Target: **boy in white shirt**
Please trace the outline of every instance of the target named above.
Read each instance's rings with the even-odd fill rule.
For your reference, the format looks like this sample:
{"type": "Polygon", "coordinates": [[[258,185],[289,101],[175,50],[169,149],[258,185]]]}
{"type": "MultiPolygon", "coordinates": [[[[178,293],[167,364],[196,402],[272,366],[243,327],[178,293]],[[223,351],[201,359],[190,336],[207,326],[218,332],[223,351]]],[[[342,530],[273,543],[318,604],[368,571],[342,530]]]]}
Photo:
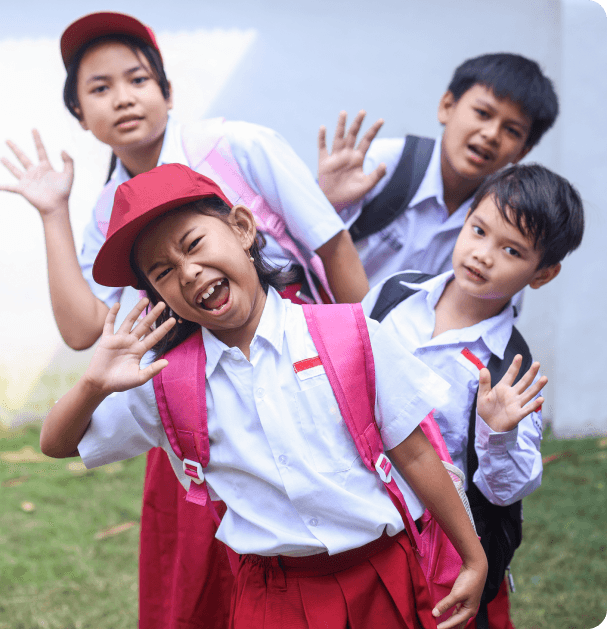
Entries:
{"type": "MultiPolygon", "coordinates": [[[[435,416],[455,464],[467,474],[469,495],[477,489],[492,505],[511,506],[540,486],[542,468],[540,446],[542,427],[540,410],[541,398],[533,399],[527,390],[537,375],[540,364],[536,363],[515,383],[523,358],[516,357],[500,382],[491,387],[491,376],[486,368],[493,354],[502,360],[513,332],[515,313],[511,300],[523,287],[540,288],[559,274],[563,257],[580,245],[583,231],[583,209],[579,195],[567,181],[539,165],[510,167],[490,177],[476,193],[453,253],[453,270],[416,284],[400,282],[416,292],[399,303],[385,315],[388,284],[397,285],[399,280],[389,279],[375,287],[363,300],[364,313],[383,319],[382,325],[398,336],[405,346],[451,385],[449,400],[445,406],[436,409],[435,416]],[[478,467],[470,480],[467,451],[468,435],[477,391],[475,438],[474,450],[478,459],[478,467]],[[513,405],[516,399],[518,404],[508,421],[497,424],[490,419],[495,407],[513,405]]],[[[488,627],[513,627],[502,610],[493,614],[490,607],[488,627]]],[[[501,598],[507,609],[506,589],[503,583],[494,606],[501,598]]],[[[390,277],[401,279],[412,274],[398,274],[390,277]]]]}

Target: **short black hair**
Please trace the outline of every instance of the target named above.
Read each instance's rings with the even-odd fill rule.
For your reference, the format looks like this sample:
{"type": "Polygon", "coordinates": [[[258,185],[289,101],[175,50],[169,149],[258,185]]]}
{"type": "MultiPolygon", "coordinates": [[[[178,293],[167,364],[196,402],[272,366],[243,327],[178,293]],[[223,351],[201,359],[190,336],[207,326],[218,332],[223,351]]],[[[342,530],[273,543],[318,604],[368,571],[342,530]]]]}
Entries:
{"type": "MultiPolygon", "coordinates": [[[[258,231],[254,242],[249,251],[252,258],[262,288],[266,294],[270,286],[281,292],[289,284],[293,282],[293,272],[284,272],[282,268],[272,266],[267,260],[262,252],[265,242],[263,235],[258,231]]],[[[205,215],[217,217],[227,223],[231,208],[220,197],[209,197],[188,203],[172,210],[168,213],[176,213],[184,211],[194,211],[205,215]]],[[[183,320],[172,328],[167,335],[154,346],[153,351],[156,358],[165,354],[185,340],[201,326],[188,320],[183,320]]],[[[130,253],[130,264],[139,282],[137,288],[144,291],[150,302],[150,309],[163,299],[153,288],[145,275],[135,261],[135,245],[130,253]]],[[[178,318],[167,306],[155,322],[157,328],[172,316],[178,318]]]]}
{"type": "Polygon", "coordinates": [[[582,200],[574,186],[561,176],[538,164],[513,165],[495,173],[486,179],[476,192],[469,212],[473,213],[482,200],[488,196],[493,199],[505,220],[516,227],[524,235],[533,239],[535,249],[543,254],[537,269],[554,266],[581,244],[584,228],[584,217],[582,200]]]}
{"type": "Polygon", "coordinates": [[[559,111],[558,99],[551,81],[544,75],[536,62],[520,55],[509,53],[493,53],[469,59],[456,68],[448,88],[456,101],[468,90],[475,85],[479,84],[491,89],[497,98],[507,98],[520,106],[524,113],[530,117],[532,122],[529,134],[526,141],[526,146],[531,148],[537,144],[543,135],[554,123],[559,111]]]}
{"type": "Polygon", "coordinates": [[[78,112],[80,108],[77,93],[78,70],[83,57],[89,49],[103,42],[116,42],[127,46],[137,56],[143,54],[149,65],[153,75],[160,87],[164,98],[168,100],[170,96],[170,87],[159,52],[149,44],[133,36],[122,34],[111,34],[94,39],[88,42],[77,51],[68,67],[63,94],[64,104],[73,116],[80,120],[78,112]]]}

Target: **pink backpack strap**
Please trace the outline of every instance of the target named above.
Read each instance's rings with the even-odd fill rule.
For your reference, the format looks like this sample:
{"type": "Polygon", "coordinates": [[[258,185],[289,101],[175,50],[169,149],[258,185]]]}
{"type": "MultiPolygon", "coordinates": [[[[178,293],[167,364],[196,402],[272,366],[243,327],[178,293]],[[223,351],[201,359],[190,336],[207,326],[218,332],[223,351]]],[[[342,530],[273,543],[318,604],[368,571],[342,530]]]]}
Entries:
{"type": "Polygon", "coordinates": [[[353,438],[362,460],[367,468],[379,475],[402,518],[414,549],[421,548],[420,537],[402,494],[391,474],[391,463],[384,453],[384,448],[375,419],[375,371],[372,349],[366,321],[361,304],[304,305],[303,309],[308,328],[334,393],[342,416],[353,438]]]}
{"type": "Polygon", "coordinates": [[[232,154],[230,146],[223,134],[224,118],[214,118],[193,123],[183,129],[182,142],[186,157],[191,168],[209,177],[218,183],[232,203],[241,203],[250,209],[254,215],[259,229],[274,238],[282,249],[290,253],[292,257],[303,269],[314,297],[318,303],[322,303],[322,299],[310,274],[310,266],[320,280],[328,295],[333,298],[329,288],[323,264],[316,254],[308,261],[290,235],[283,218],[272,209],[258,192],[251,188],[244,178],[236,161],[232,154]]]}
{"type": "MultiPolygon", "coordinates": [[[[205,381],[206,353],[200,329],[164,356],[170,363],[153,380],[155,393],[160,416],[169,441],[175,453],[183,462],[184,471],[192,480],[185,500],[205,506],[210,501],[203,470],[209,463],[209,439],[208,435],[205,381]]],[[[216,512],[214,518],[219,521],[216,512]]]]}

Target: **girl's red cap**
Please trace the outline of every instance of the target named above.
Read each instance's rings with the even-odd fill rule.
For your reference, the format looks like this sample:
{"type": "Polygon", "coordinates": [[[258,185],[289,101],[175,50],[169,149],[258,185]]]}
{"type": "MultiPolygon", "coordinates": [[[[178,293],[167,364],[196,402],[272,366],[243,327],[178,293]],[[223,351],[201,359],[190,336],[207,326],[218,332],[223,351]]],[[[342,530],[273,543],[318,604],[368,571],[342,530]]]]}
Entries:
{"type": "Polygon", "coordinates": [[[98,252],[93,268],[93,278],[98,284],[114,287],[132,286],[136,288],[139,283],[131,265],[131,251],[139,234],[151,221],[172,209],[196,200],[208,197],[217,197],[223,201],[231,208],[232,204],[214,181],[180,164],[165,164],[136,176],[119,186],[116,192],[106,240],[98,252]]]}
{"type": "Polygon", "coordinates": [[[112,12],[99,12],[84,16],[77,20],[67,27],[62,36],[60,42],[61,55],[66,69],[82,46],[93,40],[106,35],[129,35],[140,39],[160,52],[154,33],[150,28],[131,16],[124,14],[112,12]]]}

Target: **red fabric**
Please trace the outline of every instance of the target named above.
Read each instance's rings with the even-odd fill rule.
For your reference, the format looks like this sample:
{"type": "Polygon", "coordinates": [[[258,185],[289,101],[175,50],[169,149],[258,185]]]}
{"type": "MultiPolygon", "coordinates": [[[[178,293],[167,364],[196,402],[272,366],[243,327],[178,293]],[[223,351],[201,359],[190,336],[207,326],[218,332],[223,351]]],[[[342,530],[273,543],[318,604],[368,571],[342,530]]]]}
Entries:
{"type": "MultiPolygon", "coordinates": [[[[141,525],[140,568],[140,610],[139,629],[222,629],[228,626],[231,592],[234,579],[229,564],[225,546],[214,538],[216,527],[209,509],[185,501],[186,492],[175,476],[165,452],[158,447],[148,452],[141,525]]],[[[223,503],[214,503],[221,518],[225,510],[223,503]]]]}
{"type": "Polygon", "coordinates": [[[464,348],[461,352],[462,355],[469,360],[480,370],[486,367],[485,366],[480,359],[471,352],[468,348],[464,348]]]}
{"type": "Polygon", "coordinates": [[[366,629],[377,626],[383,629],[436,629],[436,622],[431,614],[432,607],[426,582],[406,535],[400,533],[390,545],[353,566],[343,569],[338,569],[349,561],[341,562],[339,555],[331,557],[325,556],[327,565],[333,564],[333,572],[327,573],[327,566],[310,567],[306,557],[300,562],[295,558],[244,556],[241,561],[234,591],[230,624],[230,629],[366,629]]]}
{"type": "Polygon", "coordinates": [[[317,366],[321,366],[322,362],[318,355],[315,357],[305,359],[297,362],[292,365],[296,374],[300,372],[317,366]]]}
{"type": "MultiPolygon", "coordinates": [[[[490,629],[515,629],[510,618],[509,612],[510,608],[507,581],[504,580],[497,595],[494,600],[489,603],[487,608],[489,624],[490,629]]],[[[475,620],[471,620],[467,625],[467,629],[477,629],[475,620]]]]}

